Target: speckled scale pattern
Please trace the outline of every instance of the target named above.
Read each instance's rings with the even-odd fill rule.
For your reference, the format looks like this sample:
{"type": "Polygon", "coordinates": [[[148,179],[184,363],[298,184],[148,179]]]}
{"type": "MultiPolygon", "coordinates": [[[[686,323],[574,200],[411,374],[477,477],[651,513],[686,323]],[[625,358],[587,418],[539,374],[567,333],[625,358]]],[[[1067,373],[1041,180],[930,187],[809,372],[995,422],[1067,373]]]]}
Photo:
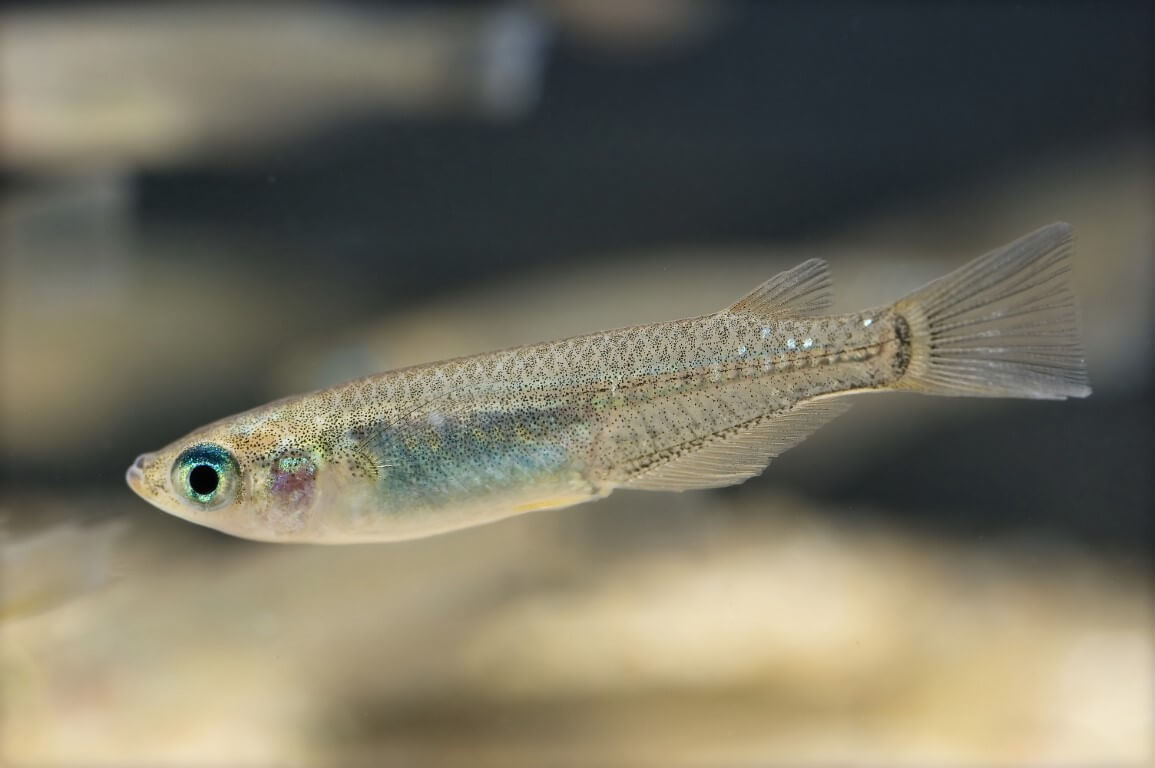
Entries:
{"type": "Polygon", "coordinates": [[[409,482],[425,496],[435,493],[423,468],[443,478],[444,489],[463,484],[470,493],[500,485],[500,467],[512,474],[526,467],[525,445],[552,458],[534,463],[534,472],[567,467],[594,485],[627,482],[625,464],[790,407],[801,400],[850,389],[884,386],[890,381],[895,343],[892,316],[876,312],[867,325],[863,314],[809,318],[762,319],[723,312],[712,316],[625,329],[482,355],[365,378],[315,395],[287,409],[305,432],[320,414],[325,422],[353,430],[355,439],[342,441],[331,431],[317,442],[363,446],[363,465],[379,466],[391,492],[403,491],[409,482]],[[402,480],[389,480],[390,470],[403,465],[410,474],[402,480]]]}

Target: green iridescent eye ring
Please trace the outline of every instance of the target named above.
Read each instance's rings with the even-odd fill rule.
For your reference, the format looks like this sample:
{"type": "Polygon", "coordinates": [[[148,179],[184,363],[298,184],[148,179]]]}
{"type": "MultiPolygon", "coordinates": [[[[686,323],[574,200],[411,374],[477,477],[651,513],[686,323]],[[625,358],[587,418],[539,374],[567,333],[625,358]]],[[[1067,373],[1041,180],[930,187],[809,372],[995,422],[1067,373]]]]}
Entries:
{"type": "Polygon", "coordinates": [[[214,443],[203,443],[189,447],[180,454],[174,463],[172,470],[173,487],[187,500],[203,509],[214,509],[228,503],[235,497],[239,483],[239,467],[234,457],[228,450],[214,443]]]}

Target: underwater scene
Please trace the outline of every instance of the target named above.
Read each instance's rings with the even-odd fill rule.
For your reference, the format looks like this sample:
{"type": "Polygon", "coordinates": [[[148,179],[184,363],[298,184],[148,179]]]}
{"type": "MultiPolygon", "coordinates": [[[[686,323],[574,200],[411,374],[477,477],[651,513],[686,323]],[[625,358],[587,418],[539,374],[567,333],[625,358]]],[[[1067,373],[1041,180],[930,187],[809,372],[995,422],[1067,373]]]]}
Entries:
{"type": "Polygon", "coordinates": [[[18,0],[0,9],[0,766],[1150,766],[1155,758],[1153,321],[1155,312],[1155,9],[1149,3],[785,3],[729,0],[257,1],[18,0]]]}

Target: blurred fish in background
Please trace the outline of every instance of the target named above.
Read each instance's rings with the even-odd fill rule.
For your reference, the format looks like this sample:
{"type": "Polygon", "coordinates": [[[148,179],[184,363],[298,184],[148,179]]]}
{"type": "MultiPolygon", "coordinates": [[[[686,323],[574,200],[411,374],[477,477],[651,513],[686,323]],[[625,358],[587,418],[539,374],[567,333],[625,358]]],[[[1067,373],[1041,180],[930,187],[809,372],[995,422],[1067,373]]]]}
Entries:
{"type": "Polygon", "coordinates": [[[532,11],[515,7],[398,9],[340,4],[251,2],[247,3],[84,4],[67,12],[34,6],[6,10],[0,38],[6,110],[1,120],[7,166],[34,171],[69,170],[86,165],[132,167],[229,162],[301,137],[323,125],[367,113],[492,116],[508,119],[522,115],[534,104],[540,84],[546,30],[532,11]]]}
{"type": "Polygon", "coordinates": [[[533,765],[564,760],[601,764],[1150,764],[1155,733],[1152,597],[1152,266],[1155,259],[1152,8],[1145,2],[825,6],[797,3],[559,0],[512,3],[106,3],[9,3],[0,13],[0,759],[5,764],[392,764],[533,765]],[[123,469],[140,448],[274,398],[397,367],[607,328],[712,312],[772,273],[814,256],[830,260],[839,312],[892,300],[988,248],[1061,218],[1079,233],[1072,275],[1095,395],[1065,404],[873,398],[775,462],[775,471],[735,489],[670,495],[623,492],[587,509],[541,513],[430,540],[336,549],[244,543],[157,514],[123,487],[123,469]]]}

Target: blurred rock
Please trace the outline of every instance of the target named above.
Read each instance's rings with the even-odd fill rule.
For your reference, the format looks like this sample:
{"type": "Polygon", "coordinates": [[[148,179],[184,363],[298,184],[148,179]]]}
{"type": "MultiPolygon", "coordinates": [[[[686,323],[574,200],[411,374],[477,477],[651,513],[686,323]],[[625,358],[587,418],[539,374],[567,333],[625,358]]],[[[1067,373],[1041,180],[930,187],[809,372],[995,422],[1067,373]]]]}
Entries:
{"type": "Polygon", "coordinates": [[[18,535],[9,529],[10,510],[0,505],[0,622],[44,612],[107,586],[113,579],[113,554],[127,531],[128,524],[119,518],[87,526],[80,526],[67,522],[18,535]]]}
{"type": "Polygon", "coordinates": [[[19,763],[142,762],[334,764],[429,761],[439,764],[537,764],[566,759],[592,763],[644,762],[661,764],[902,762],[912,764],[1136,763],[1149,755],[1153,722],[1150,582],[1134,568],[1105,564],[1042,540],[991,540],[981,547],[953,545],[875,525],[835,525],[794,499],[770,495],[744,500],[713,494],[669,495],[622,493],[594,508],[540,514],[399,546],[267,547],[196,533],[175,520],[139,530],[113,587],[47,613],[0,625],[6,757],[19,763]]]}

